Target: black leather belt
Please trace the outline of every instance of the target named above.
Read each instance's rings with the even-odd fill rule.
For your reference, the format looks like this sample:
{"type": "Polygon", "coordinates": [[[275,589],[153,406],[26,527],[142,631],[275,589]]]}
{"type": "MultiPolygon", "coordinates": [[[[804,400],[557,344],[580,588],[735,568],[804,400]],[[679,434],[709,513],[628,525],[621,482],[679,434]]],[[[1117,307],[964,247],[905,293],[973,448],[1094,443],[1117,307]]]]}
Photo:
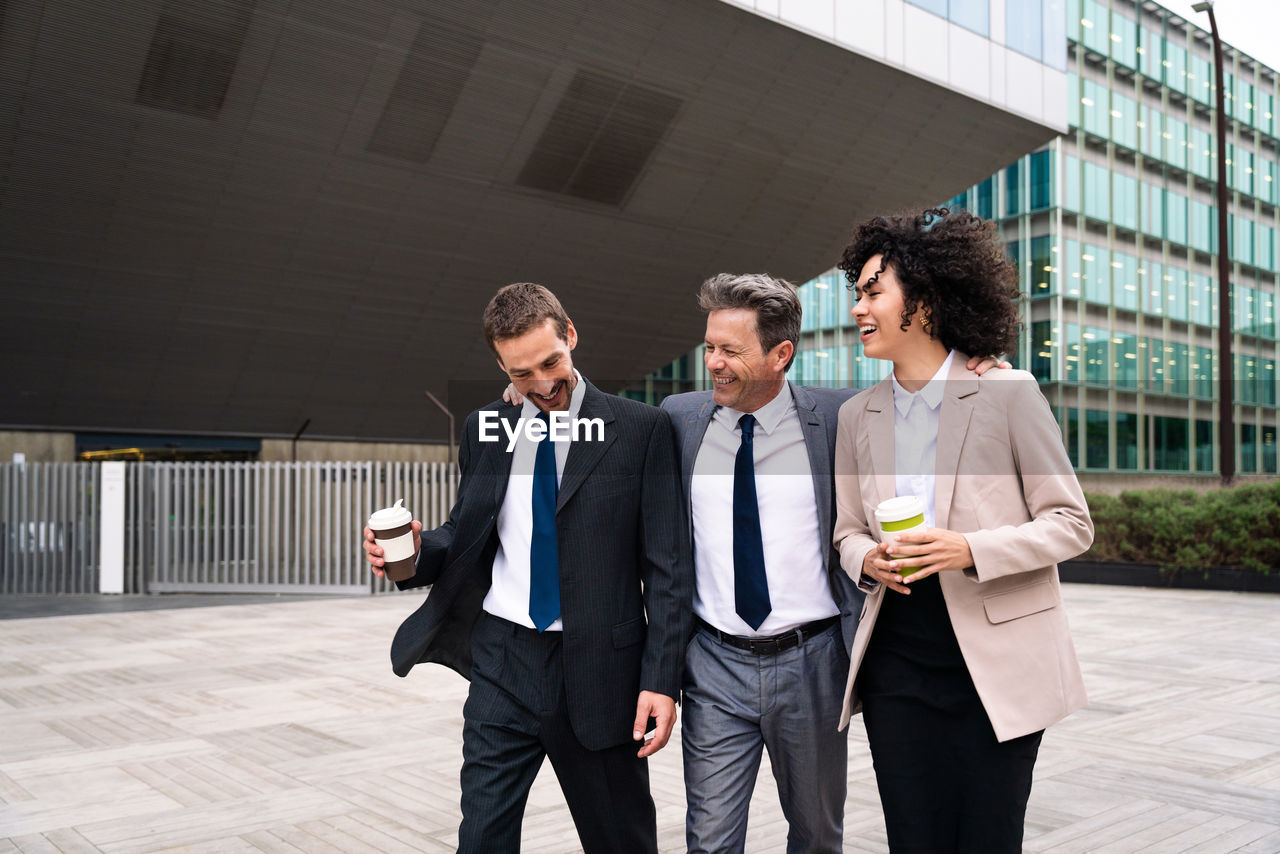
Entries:
{"type": "Polygon", "coordinates": [[[835,616],[805,624],[793,630],[773,636],[761,637],[744,637],[731,635],[721,631],[695,615],[695,619],[700,628],[727,645],[758,655],[774,655],[798,646],[804,641],[815,636],[836,624],[839,618],[835,616]]]}

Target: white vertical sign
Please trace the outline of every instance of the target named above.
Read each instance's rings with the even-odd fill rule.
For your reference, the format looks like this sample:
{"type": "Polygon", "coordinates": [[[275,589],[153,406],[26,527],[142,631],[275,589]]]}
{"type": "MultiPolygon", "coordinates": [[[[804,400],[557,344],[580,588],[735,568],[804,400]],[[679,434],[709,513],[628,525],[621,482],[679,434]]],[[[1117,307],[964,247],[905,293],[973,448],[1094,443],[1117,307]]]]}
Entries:
{"type": "Polygon", "coordinates": [[[100,559],[99,588],[101,593],[123,594],[124,590],[124,557],[126,492],[125,483],[126,462],[102,462],[101,467],[100,522],[100,559]]]}

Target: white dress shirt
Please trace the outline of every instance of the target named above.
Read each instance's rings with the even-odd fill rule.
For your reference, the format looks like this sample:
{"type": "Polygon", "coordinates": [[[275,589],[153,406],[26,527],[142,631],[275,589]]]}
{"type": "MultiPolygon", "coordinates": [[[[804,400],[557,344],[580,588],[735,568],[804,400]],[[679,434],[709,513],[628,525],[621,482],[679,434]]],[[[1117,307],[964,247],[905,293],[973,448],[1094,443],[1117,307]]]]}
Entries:
{"type": "Polygon", "coordinates": [[[718,406],[702,439],[692,477],[691,494],[696,576],[694,612],[709,624],[729,634],[744,636],[772,636],[839,613],[825,571],[814,487],[803,433],[789,384],[784,382],[778,396],[753,413],[757,422],[753,434],[754,468],[767,581],[772,611],[756,631],[736,613],[733,548],[733,495],[735,459],[741,442],[740,418],[744,413],[718,406]]]}
{"type": "MultiPolygon", "coordinates": [[[[529,612],[531,562],[530,555],[533,525],[532,508],[533,477],[538,443],[531,441],[521,426],[512,452],[513,459],[504,500],[497,517],[498,547],[493,563],[492,585],[481,606],[488,613],[529,628],[535,628],[529,612]]],[[[568,414],[571,419],[578,418],[586,386],[580,374],[575,370],[576,385],[571,394],[568,414]]],[[[553,441],[558,485],[561,481],[571,441],[553,441]]],[[[538,418],[539,409],[527,398],[520,413],[521,422],[538,418]]],[[[563,631],[562,621],[558,617],[545,631],[563,631]]],[[[501,433],[504,450],[507,437],[504,429],[501,433]]]]}
{"type": "Polygon", "coordinates": [[[908,392],[893,376],[892,385],[895,410],[894,433],[894,452],[895,492],[898,497],[913,495],[921,498],[925,507],[925,525],[932,528],[935,524],[935,500],[937,439],[939,427],[940,407],[945,391],[946,380],[955,352],[950,350],[946,359],[930,381],[917,392],[908,392]]]}

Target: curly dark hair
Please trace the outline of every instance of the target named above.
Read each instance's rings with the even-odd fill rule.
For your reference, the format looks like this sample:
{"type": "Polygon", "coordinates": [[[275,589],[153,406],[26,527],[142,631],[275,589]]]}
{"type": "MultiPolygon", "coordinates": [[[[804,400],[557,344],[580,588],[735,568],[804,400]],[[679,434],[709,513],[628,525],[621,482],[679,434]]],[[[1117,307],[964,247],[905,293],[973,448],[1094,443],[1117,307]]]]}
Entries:
{"type": "Polygon", "coordinates": [[[858,226],[838,265],[853,289],[866,262],[877,254],[883,255],[879,273],[891,266],[903,290],[902,330],[907,329],[915,312],[923,307],[930,322],[928,333],[947,347],[976,357],[1009,353],[1015,347],[1020,328],[1019,303],[1021,295],[1017,268],[1006,254],[994,224],[962,210],[953,212],[945,207],[887,217],[874,217],[858,226]]]}

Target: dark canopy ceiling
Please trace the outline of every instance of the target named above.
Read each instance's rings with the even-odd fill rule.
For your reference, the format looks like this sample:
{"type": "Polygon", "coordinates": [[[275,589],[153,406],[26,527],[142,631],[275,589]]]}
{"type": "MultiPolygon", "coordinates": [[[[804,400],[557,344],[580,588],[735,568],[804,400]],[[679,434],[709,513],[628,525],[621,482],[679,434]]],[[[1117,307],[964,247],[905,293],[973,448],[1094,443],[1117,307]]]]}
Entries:
{"type": "Polygon", "coordinates": [[[444,422],[421,395],[428,388],[461,412],[495,395],[502,383],[479,333],[480,310],[498,286],[536,280],[558,292],[582,335],[576,364],[599,385],[616,390],[688,350],[702,335],[692,293],[703,278],[719,271],[764,271],[801,281],[831,266],[855,220],[872,213],[943,200],[1053,136],[1051,130],[717,0],[417,1],[405,0],[60,0],[4,0],[0,10],[0,425],[34,428],[289,435],[309,417],[309,436],[411,439],[442,436],[444,422]]]}

